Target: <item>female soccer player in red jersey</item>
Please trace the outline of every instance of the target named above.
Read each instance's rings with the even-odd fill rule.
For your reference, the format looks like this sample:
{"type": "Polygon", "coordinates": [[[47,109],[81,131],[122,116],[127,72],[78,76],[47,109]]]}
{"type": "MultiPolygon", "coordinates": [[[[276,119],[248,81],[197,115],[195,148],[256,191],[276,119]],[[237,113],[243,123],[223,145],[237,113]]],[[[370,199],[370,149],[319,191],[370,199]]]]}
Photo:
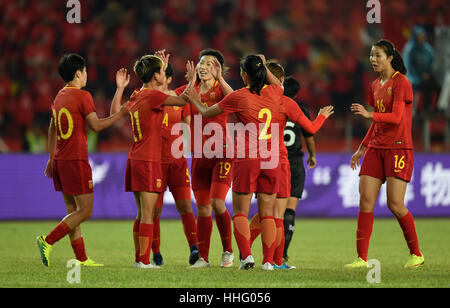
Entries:
{"type": "MultiPolygon", "coordinates": [[[[315,121],[311,122],[303,113],[296,102],[287,96],[283,96],[280,102],[281,105],[279,119],[280,128],[279,133],[280,164],[281,172],[279,188],[274,208],[274,217],[277,230],[276,237],[276,245],[274,255],[274,269],[291,269],[296,268],[286,264],[283,260],[284,246],[285,241],[284,234],[284,216],[291,190],[291,175],[287,149],[284,140],[284,132],[288,119],[299,125],[308,132],[313,134],[322,126],[324,122],[333,112],[333,107],[329,106],[325,107],[319,111],[319,114],[315,121]]],[[[268,61],[266,64],[270,72],[284,84],[284,69],[277,61],[268,61]]],[[[255,239],[261,232],[260,217],[257,213],[252,219],[250,226],[251,235],[250,244],[252,244],[255,239]]]]}
{"type": "MultiPolygon", "coordinates": [[[[158,90],[164,81],[169,56],[162,53],[161,58],[153,55],[146,55],[137,60],[134,66],[134,72],[143,83],[143,87],[132,94],[129,102],[130,114],[134,135],[134,141],[127,160],[125,191],[133,191],[137,206],[137,216],[133,228],[133,236],[135,247],[135,266],[139,268],[158,268],[159,266],[150,263],[150,254],[153,238],[153,223],[154,209],[159,195],[162,189],[162,177],[161,162],[162,144],[161,125],[163,118],[163,106],[185,106],[186,100],[181,96],[170,96],[158,90]]],[[[114,100],[110,110],[113,112],[119,108],[121,99],[121,94],[114,100]]],[[[128,83],[129,77],[119,79],[122,91],[128,83]]]]}
{"type": "MultiPolygon", "coordinates": [[[[197,95],[191,91],[188,92],[189,99],[193,102],[201,114],[208,118],[227,113],[235,113],[238,121],[248,127],[248,134],[244,134],[245,142],[245,156],[240,158],[238,147],[233,169],[233,211],[234,233],[241,255],[241,269],[248,269],[254,267],[254,262],[250,247],[250,231],[248,221],[248,215],[252,194],[257,192],[258,212],[261,218],[261,234],[263,249],[263,270],[273,270],[273,255],[275,250],[276,228],[274,217],[274,205],[281,175],[278,149],[279,137],[275,128],[279,128],[280,114],[285,107],[280,102],[283,92],[280,81],[267,69],[263,55],[250,55],[241,60],[241,76],[246,86],[230,94],[218,103],[210,107],[203,106],[197,95]],[[271,140],[271,150],[269,158],[262,152],[263,144],[271,140]],[[260,128],[258,131],[251,129],[253,125],[260,128]],[[273,146],[272,137],[275,144],[275,153],[273,146]]],[[[294,118],[297,120],[301,115],[297,114],[294,118]]]]}
{"type": "MultiPolygon", "coordinates": [[[[156,206],[154,216],[154,234],[152,246],[153,256],[153,261],[155,265],[163,265],[163,258],[160,251],[160,244],[161,240],[160,235],[160,218],[163,208],[164,192],[168,186],[174,198],[177,210],[181,216],[184,231],[190,250],[189,263],[192,265],[198,260],[199,256],[197,241],[197,229],[195,216],[192,211],[190,177],[187,161],[185,157],[177,158],[172,154],[172,145],[176,139],[180,138],[182,134],[172,134],[172,129],[175,124],[182,122],[190,125],[190,108],[187,106],[182,107],[174,106],[164,106],[163,114],[162,127],[162,192],[159,196],[156,206]]],[[[163,84],[160,90],[167,94],[177,96],[175,92],[169,89],[173,74],[173,69],[169,62],[163,84]]],[[[182,145],[177,151],[183,151],[182,145]]]]}
{"type": "MultiPolygon", "coordinates": [[[[225,205],[225,199],[231,185],[232,175],[232,160],[224,155],[215,156],[216,145],[223,146],[222,153],[226,150],[227,131],[226,127],[228,116],[223,115],[210,119],[202,117],[194,105],[190,105],[191,111],[191,151],[193,155],[191,168],[192,180],[192,187],[198,208],[197,228],[198,246],[200,257],[192,267],[194,268],[209,267],[209,251],[213,225],[212,222],[211,209],[214,213],[216,222],[221,239],[223,251],[220,267],[232,267],[234,258],[232,243],[232,236],[231,217],[225,205]],[[219,127],[222,134],[209,136],[205,129],[214,126],[219,127]],[[207,143],[211,144],[212,139],[215,143],[207,150],[207,143]]],[[[188,79],[195,84],[195,89],[201,96],[202,105],[210,106],[214,105],[233,90],[227,83],[222,74],[224,67],[224,57],[219,51],[212,49],[205,49],[200,52],[196,73],[191,69],[188,79]]],[[[186,86],[174,90],[178,93],[182,92],[186,86]]]]}
{"type": "Polygon", "coordinates": [[[424,264],[424,258],[419,248],[414,219],[403,203],[408,181],[411,180],[414,156],[411,131],[413,94],[411,84],[405,75],[406,71],[402,58],[391,42],[383,39],[373,44],[370,55],[370,61],[374,70],[381,76],[372,83],[369,95],[369,105],[374,108],[374,112],[368,112],[361,104],[352,104],[351,109],[355,114],[368,118],[372,118],[372,123],[368,132],[358,149],[353,155],[350,162],[352,169],[356,169],[362,156],[364,156],[360,172],[360,208],[358,217],[356,237],[357,259],[345,267],[368,267],[367,257],[370,238],[373,227],[373,211],[381,185],[386,182],[387,201],[388,207],[398,220],[410,251],[410,257],[404,267],[416,267],[424,264]]]}
{"type": "Polygon", "coordinates": [[[81,231],[80,224],[91,217],[93,209],[93,192],[92,171],[88,161],[88,155],[86,129],[86,122],[93,131],[100,131],[110,126],[127,114],[129,109],[124,105],[108,118],[98,119],[92,97],[90,93],[81,89],[86,86],[87,81],[86,60],[77,54],[67,54],[62,57],[59,64],[58,71],[63,80],[67,83],[65,87],[59,91],[51,107],[53,113],[48,132],[48,140],[49,158],[45,171],[46,176],[53,179],[56,191],[62,191],[67,210],[67,215],[47,236],[38,236],[37,241],[42,261],[45,266],[50,266],[49,256],[53,245],[62,238],[69,234],[73,250],[79,263],[85,266],[102,266],[86,256],[84,243],[81,231]]]}

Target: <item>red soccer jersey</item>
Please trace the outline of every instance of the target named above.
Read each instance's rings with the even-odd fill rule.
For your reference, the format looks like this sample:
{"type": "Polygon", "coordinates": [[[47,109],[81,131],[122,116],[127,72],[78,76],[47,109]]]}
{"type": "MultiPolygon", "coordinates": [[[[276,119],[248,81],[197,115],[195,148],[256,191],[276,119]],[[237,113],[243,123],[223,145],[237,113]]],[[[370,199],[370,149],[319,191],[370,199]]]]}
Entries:
{"type": "MultiPolygon", "coordinates": [[[[279,86],[274,85],[264,86],[259,95],[250,92],[249,88],[242,88],[233,92],[226,96],[223,100],[219,102],[219,107],[226,113],[236,113],[237,121],[244,125],[245,140],[245,157],[239,154],[243,150],[239,148],[240,139],[238,129],[238,139],[236,143],[237,147],[235,153],[236,158],[255,158],[262,159],[258,144],[262,141],[267,141],[267,150],[270,151],[272,138],[279,139],[279,134],[272,136],[272,125],[276,123],[281,130],[279,124],[280,100],[283,94],[283,89],[279,86]]],[[[274,142],[279,143],[278,139],[274,142]]],[[[279,152],[275,153],[278,157],[279,152]]]]}
{"type": "Polygon", "coordinates": [[[370,147],[390,149],[413,149],[413,144],[411,132],[412,124],[412,108],[413,94],[412,87],[406,76],[397,71],[383,86],[380,78],[376,79],[372,84],[369,95],[369,105],[374,106],[373,122],[369,131],[363,143],[370,147]]]}
{"type": "Polygon", "coordinates": [[[91,94],[84,90],[78,89],[74,87],[66,86],[58,92],[51,106],[53,117],[57,133],[57,140],[56,149],[54,155],[54,160],[88,160],[88,148],[86,130],[86,122],[85,117],[91,113],[96,111],[91,94]]]}
{"type": "Polygon", "coordinates": [[[149,89],[141,89],[140,91],[136,90],[131,96],[129,104],[131,120],[134,134],[134,142],[128,156],[129,159],[154,162],[161,162],[162,140],[162,132],[161,125],[163,117],[163,107],[162,105],[168,96],[161,91],[149,89]]]}
{"type": "MultiPolygon", "coordinates": [[[[176,135],[172,135],[171,132],[172,128],[176,123],[180,123],[183,119],[189,115],[190,109],[185,107],[171,106],[164,106],[163,112],[162,127],[162,163],[170,163],[175,161],[179,159],[173,157],[171,148],[173,143],[176,139],[181,137],[181,133],[176,135]]],[[[183,144],[180,145],[179,151],[183,151],[183,144]]]]}
{"type": "MultiPolygon", "coordinates": [[[[217,144],[223,144],[224,147],[227,143],[227,125],[228,115],[224,113],[216,117],[210,118],[208,119],[201,116],[194,104],[190,104],[185,107],[189,108],[191,117],[190,127],[191,131],[191,152],[195,154],[203,154],[203,147],[206,141],[215,137],[203,133],[205,126],[210,123],[216,123],[220,125],[223,134],[222,139],[217,141],[217,144]],[[201,138],[201,149],[199,146],[195,146],[196,140],[200,146],[200,141],[196,138],[201,138]],[[201,124],[200,126],[199,119],[201,119],[201,124]]],[[[221,101],[224,96],[222,89],[219,83],[216,81],[213,87],[207,92],[201,95],[201,99],[202,103],[208,106],[212,106],[218,102],[221,101]]],[[[187,85],[185,85],[176,89],[175,91],[179,96],[184,91],[187,85]]],[[[200,90],[197,84],[195,88],[198,94],[200,90]]],[[[214,151],[215,147],[213,142],[213,146],[210,148],[214,151]]]]}

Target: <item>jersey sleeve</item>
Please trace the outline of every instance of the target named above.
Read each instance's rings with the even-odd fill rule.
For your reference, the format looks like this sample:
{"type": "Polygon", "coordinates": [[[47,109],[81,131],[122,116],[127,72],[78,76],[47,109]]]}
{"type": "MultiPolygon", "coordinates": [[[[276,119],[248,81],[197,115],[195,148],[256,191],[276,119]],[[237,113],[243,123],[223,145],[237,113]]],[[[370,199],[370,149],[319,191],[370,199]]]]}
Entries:
{"type": "Polygon", "coordinates": [[[312,122],[306,117],[300,108],[297,103],[288,97],[283,97],[282,101],[282,108],[290,120],[300,125],[302,129],[306,131],[311,134],[313,134],[319,130],[323,124],[326,118],[321,114],[312,122]]]}
{"type": "Polygon", "coordinates": [[[152,109],[162,109],[163,107],[162,105],[165,101],[170,95],[168,95],[160,91],[156,90],[152,90],[150,94],[150,98],[152,109]]]}
{"type": "Polygon", "coordinates": [[[85,117],[91,113],[94,112],[96,112],[96,110],[92,96],[89,92],[86,91],[82,100],[81,99],[80,111],[83,116],[84,117],[85,117]]]}
{"type": "Polygon", "coordinates": [[[241,111],[242,107],[240,107],[238,96],[237,92],[232,92],[222,99],[218,104],[222,111],[226,112],[227,113],[232,113],[241,111]]]}
{"type": "Polygon", "coordinates": [[[376,122],[381,122],[385,123],[398,124],[401,120],[405,107],[405,102],[403,101],[395,100],[393,103],[392,112],[388,113],[378,113],[374,112],[373,115],[373,121],[376,122]]]}

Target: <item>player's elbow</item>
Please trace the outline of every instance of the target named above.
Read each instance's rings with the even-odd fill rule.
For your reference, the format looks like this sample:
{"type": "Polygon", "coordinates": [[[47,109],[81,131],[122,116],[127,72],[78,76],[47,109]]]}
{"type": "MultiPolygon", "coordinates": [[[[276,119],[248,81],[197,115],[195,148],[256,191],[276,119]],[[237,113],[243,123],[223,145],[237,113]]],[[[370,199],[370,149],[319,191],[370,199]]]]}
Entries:
{"type": "Polygon", "coordinates": [[[89,128],[90,126],[91,130],[97,133],[101,131],[103,128],[99,122],[95,121],[91,123],[89,123],[89,128]]]}

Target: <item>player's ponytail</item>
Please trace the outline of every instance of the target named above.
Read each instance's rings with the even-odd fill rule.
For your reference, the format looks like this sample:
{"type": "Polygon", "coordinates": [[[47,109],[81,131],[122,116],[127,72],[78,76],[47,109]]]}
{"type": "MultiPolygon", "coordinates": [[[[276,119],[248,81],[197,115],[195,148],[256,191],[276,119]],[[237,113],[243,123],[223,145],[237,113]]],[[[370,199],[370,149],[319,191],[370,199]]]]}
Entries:
{"type": "Polygon", "coordinates": [[[267,73],[266,68],[262,60],[259,56],[255,55],[249,55],[242,59],[240,64],[241,70],[245,72],[250,78],[250,83],[248,86],[250,87],[250,91],[259,95],[261,90],[267,83],[267,73]]]}
{"type": "Polygon", "coordinates": [[[380,40],[373,45],[377,46],[383,49],[388,57],[391,56],[393,57],[391,64],[394,70],[398,71],[403,74],[406,74],[407,70],[401,55],[391,42],[387,40],[380,40]]]}

